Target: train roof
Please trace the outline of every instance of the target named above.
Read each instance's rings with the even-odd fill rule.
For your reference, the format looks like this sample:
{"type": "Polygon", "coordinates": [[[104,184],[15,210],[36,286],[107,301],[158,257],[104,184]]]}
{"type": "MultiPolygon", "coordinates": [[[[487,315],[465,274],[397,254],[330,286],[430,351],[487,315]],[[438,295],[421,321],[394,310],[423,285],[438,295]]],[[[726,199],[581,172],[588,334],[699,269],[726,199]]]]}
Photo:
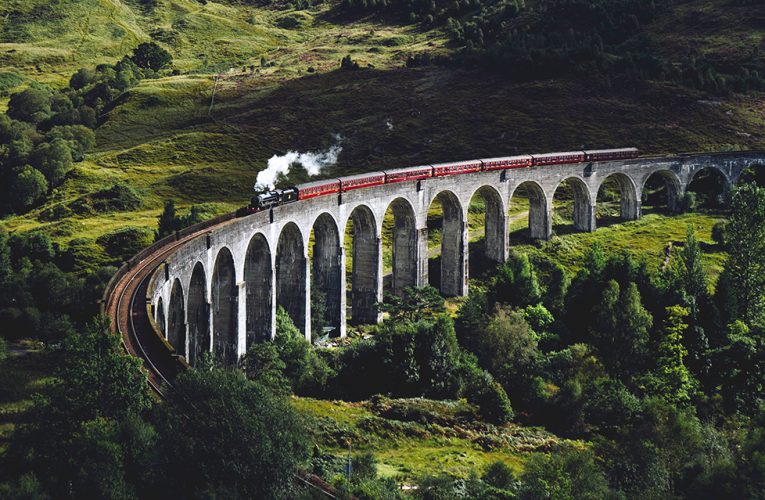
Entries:
{"type": "Polygon", "coordinates": [[[435,168],[440,167],[448,166],[469,165],[475,164],[480,162],[482,161],[478,159],[474,159],[472,160],[468,160],[452,162],[447,162],[434,164],[431,166],[435,168]]]}
{"type": "Polygon", "coordinates": [[[626,148],[603,149],[595,150],[585,150],[584,152],[587,154],[602,154],[622,152],[627,152],[625,151],[634,152],[638,152],[638,149],[634,147],[630,147],[626,148]]]}
{"type": "Polygon", "coordinates": [[[295,187],[300,190],[309,188],[323,186],[328,184],[339,183],[339,179],[335,178],[324,179],[320,180],[303,183],[296,185],[295,187]]]}
{"type": "Polygon", "coordinates": [[[394,174],[420,171],[426,169],[431,169],[433,165],[420,165],[418,166],[407,167],[392,169],[386,169],[383,173],[390,174],[394,174]]]}
{"type": "Polygon", "coordinates": [[[480,161],[487,162],[503,161],[507,160],[530,159],[533,157],[527,154],[525,155],[518,155],[502,157],[484,158],[480,159],[480,161]]]}
{"type": "Polygon", "coordinates": [[[372,171],[374,172],[369,172],[347,176],[339,178],[339,181],[344,182],[361,179],[363,179],[374,176],[383,176],[386,174],[382,171],[372,171]]]}
{"type": "Polygon", "coordinates": [[[542,154],[536,153],[531,155],[532,157],[537,158],[545,158],[561,156],[566,155],[580,155],[584,153],[583,151],[566,151],[562,152],[540,153],[542,154]]]}

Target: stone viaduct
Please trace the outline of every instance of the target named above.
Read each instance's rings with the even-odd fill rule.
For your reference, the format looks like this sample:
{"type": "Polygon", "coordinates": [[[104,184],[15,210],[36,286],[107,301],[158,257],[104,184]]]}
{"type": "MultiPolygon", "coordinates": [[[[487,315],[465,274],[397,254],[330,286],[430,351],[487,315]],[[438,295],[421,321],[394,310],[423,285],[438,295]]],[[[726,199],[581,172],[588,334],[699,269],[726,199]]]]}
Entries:
{"type": "Polygon", "coordinates": [[[511,198],[523,187],[529,198],[529,234],[534,239],[549,239],[552,234],[552,200],[560,185],[567,181],[574,194],[574,227],[582,232],[596,230],[595,210],[598,190],[605,180],[613,177],[621,191],[621,219],[632,220],[641,217],[641,196],[649,176],[659,176],[666,184],[669,209],[674,210],[696,173],[709,168],[720,171],[728,188],[737,182],[742,172],[750,166],[765,164],[765,153],[721,153],[662,157],[643,157],[631,160],[546,166],[433,178],[417,182],[394,183],[289,204],[220,224],[179,248],[157,268],[149,283],[147,299],[151,300],[153,318],[168,342],[193,365],[201,353],[210,351],[228,363],[235,363],[255,341],[274,337],[276,307],[282,305],[309,340],[311,329],[311,287],[318,287],[326,296],[326,318],[344,337],[347,323],[374,323],[380,319],[373,304],[383,298],[382,226],[386,212],[391,209],[394,219],[392,246],[392,292],[399,293],[405,286],[428,284],[428,209],[438,199],[443,209],[440,291],[447,296],[466,295],[468,290],[468,205],[475,194],[483,198],[485,206],[485,256],[500,263],[508,256],[508,209],[511,198]],[[345,253],[346,227],[353,236],[351,253],[345,253]],[[346,260],[352,259],[350,285],[346,285],[346,260]],[[313,252],[309,254],[309,242],[313,242],[313,252]]]}

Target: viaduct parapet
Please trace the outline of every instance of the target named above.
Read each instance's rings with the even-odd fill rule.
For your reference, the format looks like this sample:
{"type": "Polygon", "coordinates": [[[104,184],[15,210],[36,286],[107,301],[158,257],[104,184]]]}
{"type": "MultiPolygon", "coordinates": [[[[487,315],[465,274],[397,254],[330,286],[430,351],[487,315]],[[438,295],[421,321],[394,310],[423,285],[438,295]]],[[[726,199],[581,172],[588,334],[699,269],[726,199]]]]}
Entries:
{"type": "Polygon", "coordinates": [[[159,265],[148,283],[147,298],[158,329],[173,348],[193,365],[203,352],[211,352],[228,363],[235,363],[255,341],[274,337],[276,307],[282,305],[308,339],[311,333],[311,287],[320,290],[326,299],[326,320],[344,336],[347,323],[374,323],[380,319],[373,304],[383,298],[383,219],[390,208],[394,217],[392,245],[392,291],[399,294],[406,286],[428,284],[428,210],[437,198],[443,209],[440,290],[445,296],[460,296],[468,293],[468,205],[475,194],[482,196],[485,206],[485,254],[500,263],[508,257],[508,210],[511,199],[523,187],[529,199],[529,233],[533,239],[549,239],[552,234],[552,200],[560,185],[567,180],[574,193],[574,227],[581,231],[596,231],[596,196],[603,181],[612,177],[621,189],[621,219],[630,220],[641,218],[641,197],[648,178],[658,174],[666,183],[669,209],[674,211],[696,173],[708,168],[720,170],[728,188],[737,183],[742,172],[750,166],[765,164],[765,154],[743,152],[636,158],[631,160],[545,166],[432,178],[423,181],[389,184],[298,202],[216,224],[173,251],[159,265]],[[345,252],[345,241],[352,234],[352,252],[345,252]],[[352,279],[346,277],[346,263],[351,258],[352,279]],[[314,246],[309,258],[309,240],[314,246]]]}

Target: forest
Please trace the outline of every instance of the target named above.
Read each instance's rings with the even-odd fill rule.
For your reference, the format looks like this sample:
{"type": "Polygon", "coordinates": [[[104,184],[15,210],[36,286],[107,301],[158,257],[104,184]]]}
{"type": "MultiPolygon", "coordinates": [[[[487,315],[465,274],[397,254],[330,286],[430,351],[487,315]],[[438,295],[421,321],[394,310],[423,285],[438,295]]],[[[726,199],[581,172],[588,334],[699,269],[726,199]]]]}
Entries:
{"type": "MultiPolygon", "coordinates": [[[[443,299],[433,287],[411,288],[378,304],[383,323],[350,327],[348,338],[304,338],[285,311],[278,310],[274,341],[253,344],[234,369],[209,356],[179,376],[160,398],[149,389],[142,363],[128,354],[100,310],[101,292],[121,264],[152,243],[189,225],[244,207],[256,178],[272,157],[323,151],[342,136],[342,151],[322,175],[333,176],[450,160],[581,148],[637,146],[644,155],[765,149],[762,46],[765,5],[761,0],[122,0],[9,0],[0,8],[0,498],[322,498],[397,499],[764,498],[765,494],[765,189],[761,170],[728,193],[723,179],[700,175],[679,202],[679,215],[659,209],[668,199],[660,184],[646,184],[641,221],[617,222],[619,192],[611,185],[598,194],[597,233],[576,233],[570,225],[574,201],[564,193],[553,201],[554,237],[548,242],[530,241],[526,233],[528,200],[520,195],[510,206],[510,259],[499,266],[479,260],[467,297],[443,299]]],[[[471,251],[482,247],[484,207],[481,200],[466,209],[471,251]]],[[[430,248],[438,249],[441,212],[428,214],[430,248]]],[[[314,292],[312,320],[320,332],[325,298],[314,292]]],[[[390,245],[390,219],[382,233],[384,253],[390,245]]]]}

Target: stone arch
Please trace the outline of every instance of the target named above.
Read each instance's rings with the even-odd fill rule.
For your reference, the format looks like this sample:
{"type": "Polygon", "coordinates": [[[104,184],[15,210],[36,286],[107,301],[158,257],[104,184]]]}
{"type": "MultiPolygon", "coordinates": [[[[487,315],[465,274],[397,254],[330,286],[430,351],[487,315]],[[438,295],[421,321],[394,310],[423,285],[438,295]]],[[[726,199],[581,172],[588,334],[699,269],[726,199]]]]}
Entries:
{"type": "Polygon", "coordinates": [[[154,318],[154,322],[157,323],[157,327],[159,327],[159,331],[167,338],[167,334],[165,331],[165,305],[162,300],[161,296],[157,301],[157,306],[155,312],[154,318]]]}
{"type": "Polygon", "coordinates": [[[417,282],[417,247],[418,243],[415,210],[407,199],[399,197],[395,199],[387,206],[386,213],[392,212],[393,222],[391,243],[392,249],[391,253],[392,271],[392,292],[396,295],[400,295],[406,287],[415,286],[417,282]]]}
{"type": "Polygon", "coordinates": [[[661,169],[652,172],[646,177],[640,189],[641,197],[641,205],[650,204],[652,196],[654,203],[662,204],[666,206],[669,211],[676,212],[680,210],[680,202],[682,190],[681,183],[676,173],[671,170],[665,169],[661,169]],[[663,193],[657,193],[653,190],[659,190],[663,188],[663,193]]]}
{"type": "Polygon", "coordinates": [[[194,366],[202,353],[210,351],[209,321],[209,306],[207,299],[206,277],[203,265],[198,262],[195,266],[192,273],[189,289],[189,293],[187,310],[188,314],[189,336],[189,363],[194,366]]]}
{"type": "Polygon", "coordinates": [[[171,291],[167,317],[167,331],[166,336],[169,343],[171,344],[178,354],[186,356],[186,329],[183,290],[179,279],[176,278],[173,283],[171,291]]]}
{"type": "Polygon", "coordinates": [[[700,168],[694,171],[689,175],[687,184],[685,188],[685,192],[697,192],[699,196],[699,205],[715,208],[725,206],[729,200],[732,188],[731,180],[723,169],[713,165],[700,168]]]}
{"type": "Polygon", "coordinates": [[[506,261],[506,256],[507,240],[506,236],[507,230],[506,214],[504,208],[504,204],[501,195],[493,186],[485,185],[480,187],[471,195],[468,208],[469,212],[471,210],[475,197],[478,196],[483,200],[484,206],[484,251],[486,258],[498,263],[506,261]]]}
{"type": "MultiPolygon", "coordinates": [[[[342,305],[341,296],[343,289],[341,279],[341,254],[340,237],[336,221],[330,214],[325,212],[319,215],[313,225],[313,231],[314,239],[311,272],[311,281],[312,301],[317,291],[324,295],[325,303],[325,309],[324,314],[327,325],[339,329],[341,322],[341,309],[342,305]]],[[[319,312],[314,310],[313,301],[311,311],[312,317],[319,312]]],[[[323,333],[316,331],[317,335],[323,333]]]]}
{"type": "Polygon", "coordinates": [[[440,267],[440,276],[436,273],[429,273],[429,277],[434,274],[433,281],[439,279],[441,293],[446,296],[460,296],[465,295],[467,278],[466,239],[466,225],[464,218],[463,209],[459,199],[453,192],[446,190],[438,193],[431,202],[431,208],[437,200],[443,209],[441,244],[440,267]]]}
{"type": "Polygon", "coordinates": [[[741,170],[736,179],[734,184],[747,183],[753,183],[761,187],[765,187],[765,163],[753,162],[741,170]]]}
{"type": "Polygon", "coordinates": [[[561,180],[555,188],[552,195],[551,200],[555,201],[555,196],[561,189],[567,187],[570,191],[573,198],[573,212],[572,217],[574,230],[579,231],[591,232],[595,230],[595,212],[588,187],[582,179],[576,176],[572,176],[561,180]]]}
{"type": "Polygon", "coordinates": [[[213,354],[226,365],[235,365],[238,359],[238,330],[237,326],[238,320],[238,287],[235,272],[233,256],[228,248],[222,247],[218,253],[213,270],[211,296],[212,300],[213,332],[213,354]]]}
{"type": "Polygon", "coordinates": [[[529,201],[528,224],[528,236],[532,239],[549,239],[551,235],[551,230],[550,209],[546,195],[543,188],[535,181],[524,181],[515,187],[511,193],[510,200],[517,194],[519,190],[524,190],[527,194],[529,201]]]}
{"type": "Polygon", "coordinates": [[[251,238],[246,252],[244,269],[246,325],[246,344],[248,349],[255,342],[271,339],[272,331],[273,272],[272,265],[271,252],[268,242],[263,234],[257,233],[251,238]]]}
{"type": "Polygon", "coordinates": [[[284,308],[300,331],[305,334],[309,330],[307,302],[308,283],[307,278],[307,262],[303,237],[297,225],[293,222],[289,222],[282,229],[277,246],[276,263],[276,292],[277,304],[284,308]]]}
{"type": "MultiPolygon", "coordinates": [[[[380,272],[381,262],[381,241],[378,235],[377,224],[372,210],[365,205],[359,205],[352,211],[348,221],[352,226],[351,309],[351,321],[355,324],[376,323],[380,317],[374,304],[382,299],[381,294],[382,289],[380,272]]],[[[346,224],[346,235],[348,228],[346,224]]]]}
{"type": "Polygon", "coordinates": [[[640,207],[636,183],[632,179],[629,175],[619,172],[615,172],[605,177],[599,184],[596,191],[596,199],[600,193],[601,189],[607,181],[613,182],[618,186],[620,193],[620,216],[622,220],[637,220],[640,216],[640,207]]]}

